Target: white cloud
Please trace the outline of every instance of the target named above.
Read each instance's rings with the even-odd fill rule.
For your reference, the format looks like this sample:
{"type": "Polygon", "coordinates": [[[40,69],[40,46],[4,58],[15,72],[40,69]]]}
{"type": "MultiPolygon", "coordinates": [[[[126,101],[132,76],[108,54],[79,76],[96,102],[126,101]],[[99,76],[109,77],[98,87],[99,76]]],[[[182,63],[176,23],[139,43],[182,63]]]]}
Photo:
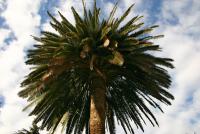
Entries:
{"type": "Polygon", "coordinates": [[[3,28],[1,29],[0,30],[0,50],[4,45],[5,47],[6,42],[5,44],[4,42],[9,36],[11,32],[9,29],[3,28]]]}
{"type": "Polygon", "coordinates": [[[14,1],[8,0],[7,2],[7,6],[6,10],[2,13],[2,17],[4,17],[9,27],[19,39],[20,36],[21,38],[31,34],[37,31],[36,26],[37,28],[40,24],[40,16],[37,15],[38,8],[40,4],[40,2],[39,0],[33,1],[35,2],[28,0],[26,1],[22,0],[18,0],[14,1]]]}
{"type": "MultiPolygon", "coordinates": [[[[6,0],[0,0],[0,11],[4,9],[5,3],[4,5],[5,1],[6,0]]],[[[0,14],[1,14],[1,13],[0,12],[0,14]]]]}
{"type": "Polygon", "coordinates": [[[4,41],[9,35],[12,32],[16,38],[12,40],[11,39],[9,44],[1,43],[1,47],[4,47],[4,49],[0,50],[0,64],[2,65],[0,71],[0,91],[4,96],[6,101],[4,106],[1,110],[0,117],[0,134],[8,134],[18,130],[22,128],[28,128],[31,123],[32,117],[28,117],[26,112],[22,112],[22,108],[26,105],[25,100],[21,99],[17,96],[17,92],[20,90],[19,85],[22,79],[28,70],[24,63],[24,59],[25,55],[24,49],[31,46],[33,44],[33,40],[29,35],[38,33],[40,22],[40,17],[38,13],[40,5],[40,0],[35,0],[34,2],[30,0],[7,0],[4,4],[8,6],[2,11],[1,16],[5,19],[5,23],[8,27],[7,30],[3,29],[0,32],[1,38],[0,42],[4,41]]]}

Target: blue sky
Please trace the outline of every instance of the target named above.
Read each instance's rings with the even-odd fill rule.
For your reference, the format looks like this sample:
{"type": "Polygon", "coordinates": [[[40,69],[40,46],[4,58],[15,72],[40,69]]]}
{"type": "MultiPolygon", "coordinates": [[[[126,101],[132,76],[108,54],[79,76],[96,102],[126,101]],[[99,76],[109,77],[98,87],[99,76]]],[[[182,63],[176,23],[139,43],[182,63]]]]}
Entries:
{"type": "MultiPolygon", "coordinates": [[[[148,0],[149,1],[141,0],[120,0],[119,7],[116,16],[120,15],[134,2],[135,6],[130,16],[139,15],[144,15],[143,21],[148,25],[158,24],[161,26],[153,32],[155,34],[160,33],[166,36],[162,39],[156,40],[155,43],[160,45],[163,49],[163,52],[158,55],[174,58],[175,70],[169,70],[172,77],[173,81],[170,91],[176,97],[171,106],[162,105],[165,113],[164,114],[155,110],[160,127],[152,127],[149,122],[145,128],[145,134],[181,134],[200,133],[200,100],[199,102],[200,94],[200,75],[199,71],[200,65],[200,24],[200,1],[198,0],[148,0]]],[[[81,13],[82,11],[81,0],[34,0],[34,2],[31,0],[0,0],[0,82],[0,134],[9,134],[19,129],[29,127],[34,117],[28,117],[28,112],[22,112],[22,108],[27,104],[25,100],[18,97],[16,93],[22,89],[19,86],[25,75],[29,72],[29,68],[24,63],[26,55],[26,49],[31,47],[34,43],[34,41],[30,35],[39,35],[41,30],[53,31],[53,30],[48,23],[49,19],[46,12],[48,10],[56,16],[58,17],[57,10],[61,11],[69,20],[73,22],[73,18],[71,12],[70,7],[73,6],[81,13]]],[[[102,16],[107,16],[116,1],[117,0],[99,0],[98,4],[102,9],[102,16]]],[[[122,129],[119,125],[117,128],[117,134],[124,134],[122,129]]],[[[90,8],[93,0],[86,0],[86,3],[90,8]]],[[[142,131],[136,129],[136,134],[142,134],[142,131]]]]}

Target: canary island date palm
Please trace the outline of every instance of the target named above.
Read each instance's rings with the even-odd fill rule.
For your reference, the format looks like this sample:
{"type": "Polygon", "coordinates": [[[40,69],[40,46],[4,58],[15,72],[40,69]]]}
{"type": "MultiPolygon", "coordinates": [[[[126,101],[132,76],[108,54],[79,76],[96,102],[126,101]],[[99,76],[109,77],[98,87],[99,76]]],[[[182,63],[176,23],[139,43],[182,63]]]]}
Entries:
{"type": "Polygon", "coordinates": [[[31,128],[29,129],[31,130],[22,129],[24,130],[20,130],[17,132],[13,134],[40,134],[39,131],[39,127],[35,124],[33,123],[31,128]]]}
{"type": "Polygon", "coordinates": [[[136,16],[132,18],[126,23],[122,23],[130,12],[133,5],[131,5],[123,15],[118,18],[114,17],[117,8],[117,4],[114,6],[107,19],[100,18],[100,9],[96,5],[96,1],[92,10],[87,10],[83,1],[83,15],[79,15],[72,6],[72,10],[75,20],[75,24],[72,24],[59,12],[62,21],[59,21],[49,13],[48,13],[52,20],[49,24],[58,32],[54,33],[46,31],[41,31],[41,37],[33,37],[38,43],[34,45],[34,48],[28,51],[26,64],[32,65],[32,70],[22,83],[23,90],[18,93],[20,97],[28,98],[29,103],[28,107],[35,106],[30,115],[36,115],[35,123],[41,122],[41,129],[45,128],[53,134],[58,126],[62,125],[67,134],[73,133],[80,134],[84,132],[88,134],[104,134],[106,128],[111,134],[115,134],[116,121],[123,127],[125,133],[134,133],[132,124],[144,131],[143,127],[148,119],[153,126],[159,124],[147,105],[149,104],[155,108],[162,110],[159,105],[160,102],[170,105],[170,100],[175,99],[167,90],[170,86],[171,82],[170,77],[166,69],[173,68],[172,59],[155,56],[155,52],[160,51],[159,45],[154,45],[153,40],[163,36],[161,35],[152,36],[150,33],[157,25],[146,27],[143,26],[144,23],[139,22],[140,16],[136,16]]]}

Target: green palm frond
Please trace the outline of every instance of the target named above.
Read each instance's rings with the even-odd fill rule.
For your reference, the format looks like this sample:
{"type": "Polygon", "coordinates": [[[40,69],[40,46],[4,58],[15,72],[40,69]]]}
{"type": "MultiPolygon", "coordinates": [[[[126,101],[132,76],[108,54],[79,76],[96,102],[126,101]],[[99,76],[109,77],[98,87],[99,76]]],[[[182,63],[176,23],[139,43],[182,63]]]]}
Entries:
{"type": "Polygon", "coordinates": [[[84,13],[83,18],[72,6],[72,11],[75,21],[75,25],[72,24],[59,12],[62,21],[59,21],[48,12],[52,20],[50,24],[58,33],[53,33],[46,31],[41,31],[42,37],[32,37],[39,43],[34,45],[34,49],[28,51],[26,64],[34,66],[21,85],[24,89],[18,93],[20,97],[27,98],[31,106],[35,104],[34,108],[29,116],[35,115],[35,123],[41,122],[41,129],[46,129],[53,134],[58,126],[62,125],[67,134],[73,133],[76,134],[81,134],[85,128],[87,134],[89,134],[90,104],[90,100],[91,92],[94,87],[94,80],[100,77],[105,80],[106,94],[106,120],[107,128],[110,133],[114,134],[116,129],[116,120],[122,126],[125,132],[133,134],[134,132],[131,122],[135,123],[136,127],[144,131],[144,125],[148,119],[153,126],[158,124],[157,120],[146,103],[149,103],[152,107],[160,109],[159,102],[169,105],[174,98],[167,90],[171,84],[171,79],[166,68],[173,68],[172,59],[154,56],[154,53],[161,50],[160,46],[153,43],[152,40],[163,36],[161,35],[151,35],[151,31],[158,27],[157,25],[146,28],[142,27],[144,23],[138,22],[142,16],[137,16],[130,19],[127,23],[122,26],[121,25],[130,12],[133,5],[130,6],[121,17],[117,18],[114,17],[117,7],[117,3],[113,8],[108,19],[103,19],[99,17],[100,13],[100,9],[94,4],[93,11],[87,10],[83,0],[83,7],[84,13]]]}
{"type": "Polygon", "coordinates": [[[33,123],[31,128],[30,129],[30,130],[23,129],[16,132],[13,134],[40,134],[39,131],[39,127],[35,124],[33,123]]]}

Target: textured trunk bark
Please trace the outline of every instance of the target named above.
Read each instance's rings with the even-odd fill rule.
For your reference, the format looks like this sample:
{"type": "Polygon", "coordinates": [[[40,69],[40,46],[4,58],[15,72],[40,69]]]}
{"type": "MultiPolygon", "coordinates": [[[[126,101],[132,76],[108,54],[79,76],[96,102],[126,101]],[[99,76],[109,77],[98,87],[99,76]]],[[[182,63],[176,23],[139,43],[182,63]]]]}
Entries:
{"type": "Polygon", "coordinates": [[[98,79],[93,83],[95,87],[91,95],[90,113],[90,134],[105,134],[105,102],[106,92],[104,80],[100,79],[98,79]]]}

